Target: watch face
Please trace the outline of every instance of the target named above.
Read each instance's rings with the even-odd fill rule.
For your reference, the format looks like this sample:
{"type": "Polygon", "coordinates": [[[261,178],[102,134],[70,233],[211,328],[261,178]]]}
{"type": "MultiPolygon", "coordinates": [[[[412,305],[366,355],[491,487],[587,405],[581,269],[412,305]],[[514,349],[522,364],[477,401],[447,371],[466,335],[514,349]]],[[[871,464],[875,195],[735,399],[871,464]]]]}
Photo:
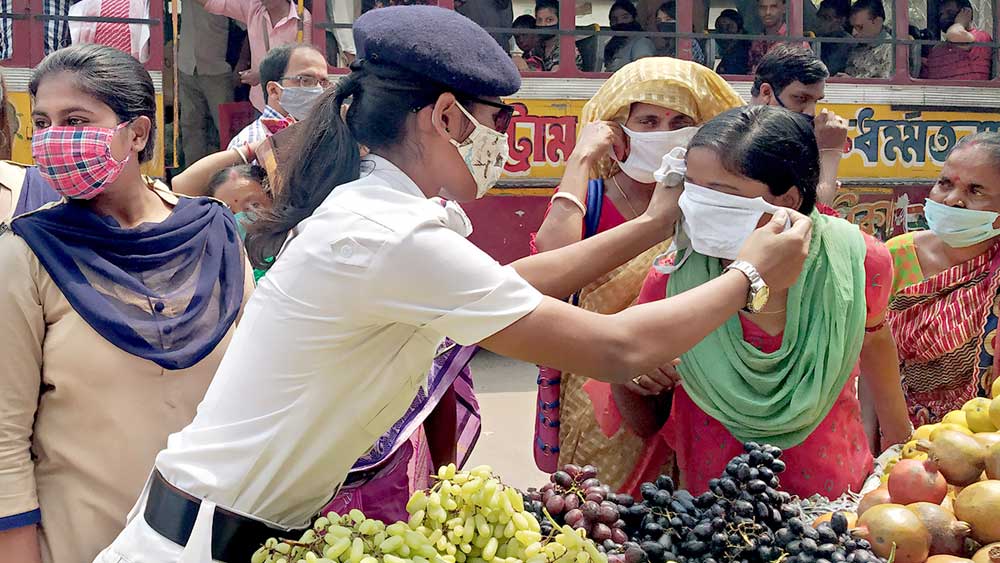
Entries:
{"type": "Polygon", "coordinates": [[[751,310],[755,312],[761,311],[767,303],[769,298],[769,289],[766,285],[754,294],[751,299],[751,310]]]}

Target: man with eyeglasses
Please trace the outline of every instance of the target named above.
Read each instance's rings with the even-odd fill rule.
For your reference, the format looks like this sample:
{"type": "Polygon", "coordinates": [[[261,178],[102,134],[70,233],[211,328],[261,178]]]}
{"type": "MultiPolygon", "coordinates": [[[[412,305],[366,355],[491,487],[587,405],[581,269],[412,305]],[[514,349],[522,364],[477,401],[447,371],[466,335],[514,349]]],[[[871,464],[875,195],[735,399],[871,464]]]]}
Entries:
{"type": "Polygon", "coordinates": [[[317,99],[330,84],[327,72],[327,62],[322,53],[308,43],[276,47],[267,53],[260,66],[261,84],[263,88],[265,105],[260,117],[245,128],[230,141],[228,148],[232,149],[263,140],[289,124],[306,118],[317,99]]]}

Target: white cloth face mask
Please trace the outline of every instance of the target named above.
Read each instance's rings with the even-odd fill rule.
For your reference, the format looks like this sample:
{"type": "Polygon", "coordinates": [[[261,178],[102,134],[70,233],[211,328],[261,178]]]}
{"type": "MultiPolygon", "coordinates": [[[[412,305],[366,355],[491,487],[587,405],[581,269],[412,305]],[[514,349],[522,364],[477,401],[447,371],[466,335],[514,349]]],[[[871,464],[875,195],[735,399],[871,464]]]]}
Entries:
{"type": "Polygon", "coordinates": [[[662,158],[660,168],[654,172],[654,177],[657,183],[669,187],[674,187],[683,185],[686,175],[686,148],[678,147],[673,149],[662,158]]]}
{"type": "MultiPolygon", "coordinates": [[[[657,269],[664,273],[671,273],[682,265],[692,250],[703,255],[728,260],[735,260],[740,250],[753,231],[757,229],[762,216],[776,213],[780,208],[767,202],[762,197],[748,198],[724,193],[685,181],[684,193],[678,198],[682,217],[669,253],[676,252],[673,265],[656,265],[657,269]]],[[[657,264],[663,263],[658,259],[657,264]]]]}
{"type": "Polygon", "coordinates": [[[612,157],[618,162],[621,169],[625,174],[635,181],[648,184],[656,181],[654,174],[661,166],[663,157],[676,148],[686,148],[689,142],[698,131],[699,127],[689,127],[671,131],[637,132],[622,126],[623,130],[629,138],[629,153],[626,161],[618,161],[612,152],[612,157]]]}

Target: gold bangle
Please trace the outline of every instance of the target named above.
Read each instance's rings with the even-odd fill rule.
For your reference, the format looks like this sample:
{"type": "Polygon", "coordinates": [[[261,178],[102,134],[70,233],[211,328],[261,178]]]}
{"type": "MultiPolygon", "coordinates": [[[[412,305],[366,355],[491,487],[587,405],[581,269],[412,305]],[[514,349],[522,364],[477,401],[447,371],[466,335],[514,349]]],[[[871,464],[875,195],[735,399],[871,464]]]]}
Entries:
{"type": "Polygon", "coordinates": [[[563,199],[569,202],[579,209],[582,214],[586,216],[587,209],[581,200],[576,196],[570,193],[564,192],[557,192],[552,196],[551,200],[553,203],[558,199],[563,199]]]}
{"type": "Polygon", "coordinates": [[[242,150],[240,146],[237,146],[232,149],[238,154],[238,155],[244,164],[249,164],[248,158],[247,157],[242,150]]]}

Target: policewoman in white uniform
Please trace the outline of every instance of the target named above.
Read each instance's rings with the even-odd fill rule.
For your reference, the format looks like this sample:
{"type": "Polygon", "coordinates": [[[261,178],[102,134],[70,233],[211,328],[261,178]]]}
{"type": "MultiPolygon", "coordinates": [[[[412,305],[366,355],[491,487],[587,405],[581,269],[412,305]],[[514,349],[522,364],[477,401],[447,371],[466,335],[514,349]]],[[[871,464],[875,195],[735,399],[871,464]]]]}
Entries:
{"type": "Polygon", "coordinates": [[[354,29],[360,60],[335,90],[322,97],[299,137],[272,212],[251,225],[247,245],[258,266],[271,256],[278,256],[246,306],[238,329],[192,424],[171,437],[125,530],[97,559],[100,563],[246,562],[267,537],[308,526],[343,481],[353,463],[405,412],[423,382],[439,345],[446,336],[464,345],[478,344],[497,353],[613,382],[623,382],[669,363],[766,290],[791,286],[806,256],[811,225],[805,217],[781,212],[749,238],[740,256],[749,273],[733,270],[697,289],[671,299],[627,309],[610,319],[558,301],[668,237],[677,218],[677,189],[660,189],[643,217],[571,246],[502,266],[465,239],[471,228],[459,207],[441,200],[466,201],[481,197],[499,178],[507,153],[506,129],[513,110],[499,100],[518,91],[521,80],[513,63],[485,31],[458,13],[434,7],[410,6],[374,10],[359,18],[354,29]],[[344,121],[341,109],[347,98],[352,99],[344,121]],[[371,151],[361,160],[358,143],[371,151]]]}

